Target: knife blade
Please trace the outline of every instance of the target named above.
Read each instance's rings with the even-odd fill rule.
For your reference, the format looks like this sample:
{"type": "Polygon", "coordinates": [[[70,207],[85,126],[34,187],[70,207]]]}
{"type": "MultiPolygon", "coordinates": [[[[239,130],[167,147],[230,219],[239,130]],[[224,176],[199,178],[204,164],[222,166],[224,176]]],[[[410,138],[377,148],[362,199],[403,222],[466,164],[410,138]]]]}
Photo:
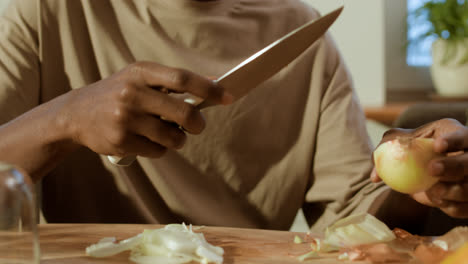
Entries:
{"type": "MultiPolygon", "coordinates": [[[[303,25],[277,40],[248,58],[216,80],[219,85],[230,92],[236,100],[244,96],[257,86],[271,77],[290,63],[323,35],[339,16],[344,7],[341,7],[316,20],[311,21],[303,25]]],[[[200,103],[199,108],[201,109],[212,105],[212,103],[206,101],[200,103]]]]}
{"type": "MultiPolygon", "coordinates": [[[[235,101],[247,94],[254,88],[274,75],[290,63],[321,37],[322,37],[339,16],[344,8],[343,6],[325,15],[320,18],[309,22],[292,31],[251,56],[214,81],[233,95],[235,101]]],[[[196,105],[201,109],[214,105],[214,103],[209,101],[203,101],[202,99],[189,94],[174,94],[175,97],[182,99],[186,102],[196,105]]],[[[109,160],[116,165],[128,166],[135,160],[135,156],[120,157],[112,156],[108,156],[109,160]]]]}

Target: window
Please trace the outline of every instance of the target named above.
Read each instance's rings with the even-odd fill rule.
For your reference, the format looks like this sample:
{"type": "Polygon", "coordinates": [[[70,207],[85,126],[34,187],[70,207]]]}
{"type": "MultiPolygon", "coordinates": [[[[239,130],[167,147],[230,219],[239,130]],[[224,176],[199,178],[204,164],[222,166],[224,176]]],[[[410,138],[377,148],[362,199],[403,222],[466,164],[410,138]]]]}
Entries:
{"type": "MultiPolygon", "coordinates": [[[[431,46],[435,38],[426,38],[422,40],[417,39],[421,32],[425,32],[430,26],[429,22],[417,21],[412,15],[408,15],[407,26],[408,26],[407,37],[409,41],[414,41],[414,44],[408,45],[406,57],[408,66],[430,66],[432,62],[431,57],[431,46]]],[[[420,7],[429,0],[407,0],[407,6],[408,14],[414,13],[414,11],[420,7]]]]}
{"type": "Polygon", "coordinates": [[[385,21],[385,54],[386,62],[385,64],[387,101],[400,100],[400,97],[405,97],[409,94],[423,94],[427,95],[431,93],[433,89],[429,68],[431,64],[431,53],[430,53],[432,41],[428,39],[412,46],[406,46],[407,40],[412,38],[424,29],[427,25],[419,21],[415,23],[408,14],[413,10],[429,0],[387,0],[384,7],[385,21]]]}

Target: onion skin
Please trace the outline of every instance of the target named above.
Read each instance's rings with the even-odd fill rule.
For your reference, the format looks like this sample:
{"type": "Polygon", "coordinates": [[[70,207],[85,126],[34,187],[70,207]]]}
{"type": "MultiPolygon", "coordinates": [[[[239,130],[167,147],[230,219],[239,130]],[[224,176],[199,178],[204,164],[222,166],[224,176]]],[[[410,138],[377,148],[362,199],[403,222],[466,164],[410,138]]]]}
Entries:
{"type": "Polygon", "coordinates": [[[388,186],[394,190],[402,193],[411,194],[424,191],[430,188],[436,183],[438,179],[430,175],[428,169],[429,162],[433,159],[442,155],[434,152],[433,147],[434,140],[430,138],[398,138],[381,144],[374,152],[374,159],[376,170],[379,176],[388,186]]]}

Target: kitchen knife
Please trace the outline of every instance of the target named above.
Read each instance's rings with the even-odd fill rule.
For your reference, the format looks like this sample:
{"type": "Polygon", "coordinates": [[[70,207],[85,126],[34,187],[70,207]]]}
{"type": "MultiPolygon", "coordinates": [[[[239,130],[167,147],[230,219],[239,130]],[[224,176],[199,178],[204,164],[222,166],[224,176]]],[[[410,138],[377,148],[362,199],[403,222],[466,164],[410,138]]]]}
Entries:
{"type": "MultiPolygon", "coordinates": [[[[232,94],[236,100],[242,97],[286,66],[301,54],[325,33],[338,17],[341,13],[344,7],[343,6],[316,20],[311,21],[303,25],[277,40],[248,58],[216,80],[217,83],[232,94]]],[[[196,105],[201,109],[214,104],[189,94],[173,94],[177,97],[189,103],[196,105]]],[[[109,160],[116,165],[129,166],[136,158],[134,155],[125,157],[108,156],[109,160]]]]}

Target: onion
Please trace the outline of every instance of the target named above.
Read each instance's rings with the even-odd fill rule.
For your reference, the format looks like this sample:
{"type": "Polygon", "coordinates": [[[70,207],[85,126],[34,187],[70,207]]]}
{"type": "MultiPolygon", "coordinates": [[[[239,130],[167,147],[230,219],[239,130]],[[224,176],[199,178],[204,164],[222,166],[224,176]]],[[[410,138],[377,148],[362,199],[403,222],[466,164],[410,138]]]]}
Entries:
{"type": "Polygon", "coordinates": [[[109,238],[104,238],[100,240],[97,244],[94,244],[86,248],[86,253],[88,256],[99,257],[99,258],[104,257],[112,256],[120,253],[124,251],[129,250],[134,247],[140,243],[142,238],[141,234],[134,237],[124,240],[119,243],[115,243],[115,237],[109,238]]]}
{"type": "MultiPolygon", "coordinates": [[[[320,259],[321,257],[319,253],[324,253],[340,251],[341,248],[348,248],[361,245],[377,243],[383,243],[392,241],[397,238],[394,233],[382,222],[370,214],[365,213],[363,214],[354,214],[337,221],[325,230],[325,238],[322,239],[314,238],[314,243],[311,244],[313,250],[296,258],[301,262],[309,259],[320,259]]],[[[356,256],[351,256],[346,252],[338,256],[339,260],[351,260],[356,256]]]]}
{"type": "Polygon", "coordinates": [[[296,258],[300,261],[303,262],[307,260],[312,259],[320,258],[320,257],[316,251],[311,251],[309,252],[304,254],[296,258]]]}
{"type": "Polygon", "coordinates": [[[195,233],[184,224],[172,224],[160,229],[149,230],[145,230],[140,234],[115,244],[115,238],[105,238],[97,243],[86,248],[86,255],[94,257],[105,257],[112,256],[127,250],[131,250],[130,260],[136,263],[143,264],[149,263],[154,264],[176,264],[187,263],[193,261],[203,263],[212,263],[219,264],[223,262],[223,258],[224,250],[220,247],[213,246],[206,241],[203,234],[199,233],[195,233]]]}
{"type": "Polygon", "coordinates": [[[394,240],[396,237],[392,231],[382,222],[370,214],[358,214],[349,216],[338,221],[326,229],[324,243],[330,247],[349,247],[358,245],[382,242],[388,242],[394,240]]]}
{"type": "Polygon", "coordinates": [[[300,237],[296,235],[294,238],[294,242],[295,244],[299,244],[303,243],[303,241],[300,237]]]}
{"type": "Polygon", "coordinates": [[[376,170],[380,178],[391,188],[399,192],[410,194],[424,191],[428,189],[437,182],[437,178],[430,175],[428,171],[428,165],[430,161],[440,155],[434,152],[433,147],[434,140],[429,138],[398,138],[391,141],[386,142],[380,145],[374,152],[374,159],[376,170]]]}

